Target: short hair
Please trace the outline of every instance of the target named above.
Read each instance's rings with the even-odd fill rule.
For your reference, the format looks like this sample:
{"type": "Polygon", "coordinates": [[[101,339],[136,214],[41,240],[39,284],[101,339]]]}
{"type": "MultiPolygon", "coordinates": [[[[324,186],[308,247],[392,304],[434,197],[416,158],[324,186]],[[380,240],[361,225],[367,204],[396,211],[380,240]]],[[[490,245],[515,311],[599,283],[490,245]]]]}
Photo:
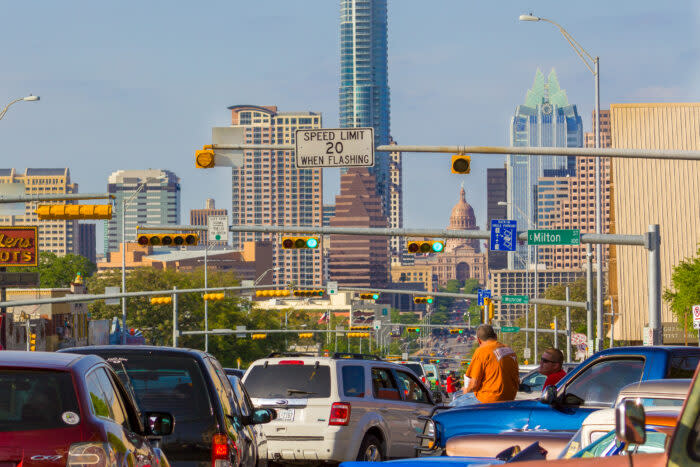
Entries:
{"type": "Polygon", "coordinates": [[[496,339],[498,338],[492,326],[487,324],[482,324],[478,326],[476,332],[476,337],[483,341],[487,340],[496,339]]]}
{"type": "Polygon", "coordinates": [[[551,347],[546,349],[545,348],[544,352],[548,353],[555,358],[555,363],[563,363],[564,359],[563,353],[559,349],[551,347]]]}

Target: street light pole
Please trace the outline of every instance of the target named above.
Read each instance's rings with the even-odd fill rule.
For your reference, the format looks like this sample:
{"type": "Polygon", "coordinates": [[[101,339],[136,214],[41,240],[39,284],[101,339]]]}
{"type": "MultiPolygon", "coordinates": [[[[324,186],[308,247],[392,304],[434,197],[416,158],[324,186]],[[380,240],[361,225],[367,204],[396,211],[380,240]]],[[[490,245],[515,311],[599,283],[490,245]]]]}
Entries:
{"type": "Polygon", "coordinates": [[[10,106],[18,102],[23,101],[36,101],[40,100],[40,96],[35,96],[31,95],[25,97],[16,99],[12,101],[4,107],[0,113],[0,121],[4,117],[8,110],[10,106]]]}

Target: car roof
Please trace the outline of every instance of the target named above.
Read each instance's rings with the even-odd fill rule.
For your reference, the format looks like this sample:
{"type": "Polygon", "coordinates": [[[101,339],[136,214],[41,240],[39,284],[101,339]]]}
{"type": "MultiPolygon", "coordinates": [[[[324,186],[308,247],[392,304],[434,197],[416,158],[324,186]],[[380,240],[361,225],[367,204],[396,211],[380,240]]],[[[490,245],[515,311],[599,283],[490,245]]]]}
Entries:
{"type": "Polygon", "coordinates": [[[82,363],[90,366],[95,363],[102,361],[102,359],[93,355],[89,356],[51,352],[41,352],[13,351],[9,350],[0,352],[0,367],[25,368],[55,370],[70,370],[82,363]]]}
{"type": "Polygon", "coordinates": [[[618,401],[624,397],[642,397],[665,396],[671,396],[680,399],[685,399],[689,391],[691,383],[691,379],[662,379],[658,380],[651,380],[633,383],[623,387],[620,391],[618,397],[618,401]]]}
{"type": "Polygon", "coordinates": [[[209,355],[206,352],[196,349],[174,347],[139,345],[105,345],[103,346],[95,346],[73,347],[59,350],[58,352],[76,353],[83,354],[95,354],[99,355],[105,353],[113,354],[114,353],[126,353],[151,355],[155,354],[166,355],[188,355],[202,357],[209,355]]]}
{"type": "Polygon", "coordinates": [[[286,360],[297,360],[306,363],[310,363],[321,362],[329,364],[332,362],[352,362],[353,364],[362,363],[366,363],[387,365],[406,368],[393,361],[389,361],[378,359],[369,359],[346,357],[335,358],[335,357],[299,355],[300,356],[292,355],[290,356],[275,356],[260,358],[251,363],[249,369],[254,366],[265,365],[265,363],[272,364],[286,360]]]}
{"type": "MultiPolygon", "coordinates": [[[[681,407],[660,407],[656,408],[645,408],[645,421],[647,425],[675,426],[677,417],[680,413],[681,407]]],[[[616,409],[611,408],[592,411],[583,421],[582,425],[591,425],[602,424],[615,425],[616,409]]]]}

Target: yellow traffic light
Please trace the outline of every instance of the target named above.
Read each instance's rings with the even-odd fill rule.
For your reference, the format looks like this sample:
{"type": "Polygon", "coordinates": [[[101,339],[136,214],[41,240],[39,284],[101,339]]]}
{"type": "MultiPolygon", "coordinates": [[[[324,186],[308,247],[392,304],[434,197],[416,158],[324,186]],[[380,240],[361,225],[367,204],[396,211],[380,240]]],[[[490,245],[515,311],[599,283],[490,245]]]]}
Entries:
{"type": "Polygon", "coordinates": [[[70,220],[93,219],[112,219],[112,204],[94,205],[81,205],[75,204],[73,205],[39,205],[35,211],[38,216],[39,220],[70,220]]]}
{"type": "Polygon", "coordinates": [[[451,169],[452,173],[459,174],[466,174],[470,173],[470,168],[471,156],[462,154],[452,155],[452,160],[451,169]]]}
{"type": "Polygon", "coordinates": [[[460,334],[461,332],[461,330],[459,329],[450,329],[450,334],[460,334]]]}
{"type": "Polygon", "coordinates": [[[32,351],[36,351],[36,333],[30,333],[29,338],[29,350],[32,351]]]}
{"type": "Polygon", "coordinates": [[[311,338],[313,337],[313,333],[309,332],[305,333],[300,333],[298,334],[299,338],[311,338]]]}
{"type": "Polygon", "coordinates": [[[294,294],[295,297],[321,297],[325,294],[325,289],[310,289],[306,290],[294,290],[293,294],[294,294]]]}
{"type": "Polygon", "coordinates": [[[213,150],[211,145],[205,145],[202,150],[195,151],[195,164],[196,168],[213,168],[215,165],[215,154],[213,150]]]}
{"type": "Polygon", "coordinates": [[[428,241],[411,241],[407,242],[407,252],[417,254],[432,253],[439,253],[444,251],[445,243],[444,241],[435,241],[432,240],[428,241]]]}
{"type": "Polygon", "coordinates": [[[262,333],[256,333],[258,334],[253,334],[251,335],[251,339],[256,340],[262,339],[266,339],[267,335],[268,334],[262,333]]]}
{"type": "Polygon", "coordinates": [[[222,300],[226,297],[224,293],[206,293],[208,294],[203,294],[202,298],[206,301],[215,301],[222,300]]]}
{"type": "Polygon", "coordinates": [[[198,244],[199,240],[199,235],[195,233],[188,233],[186,234],[142,234],[138,235],[137,240],[138,244],[144,246],[148,245],[155,246],[194,246],[198,244]]]}
{"type": "Polygon", "coordinates": [[[554,330],[555,328],[555,324],[556,323],[552,322],[550,324],[550,329],[554,330]]]}
{"type": "Polygon", "coordinates": [[[420,328],[416,327],[410,327],[406,328],[407,332],[412,333],[416,333],[420,332],[420,328]]]}
{"type": "Polygon", "coordinates": [[[360,338],[365,337],[369,337],[370,333],[368,332],[350,332],[346,335],[349,337],[356,337],[360,338]]]}
{"type": "Polygon", "coordinates": [[[282,240],[282,245],[281,243],[283,249],[313,249],[318,248],[319,244],[319,237],[283,237],[282,240]]]}
{"type": "Polygon", "coordinates": [[[290,296],[290,291],[288,290],[257,290],[255,293],[256,297],[285,297],[290,296]]]}
{"type": "Polygon", "coordinates": [[[433,302],[433,297],[427,296],[425,297],[414,297],[414,299],[413,299],[415,304],[432,304],[433,302]]]}
{"type": "Polygon", "coordinates": [[[361,293],[359,294],[359,298],[365,300],[375,300],[379,299],[380,294],[376,292],[371,292],[373,293],[361,293]]]}
{"type": "Polygon", "coordinates": [[[172,297],[151,297],[150,299],[150,303],[153,304],[168,304],[172,303],[172,297]]]}
{"type": "Polygon", "coordinates": [[[350,330],[367,330],[371,329],[371,326],[367,325],[363,325],[359,326],[352,326],[351,325],[350,330]]]}
{"type": "Polygon", "coordinates": [[[488,319],[489,321],[493,320],[494,316],[494,303],[492,299],[488,297],[484,297],[484,306],[488,311],[488,319]]]}

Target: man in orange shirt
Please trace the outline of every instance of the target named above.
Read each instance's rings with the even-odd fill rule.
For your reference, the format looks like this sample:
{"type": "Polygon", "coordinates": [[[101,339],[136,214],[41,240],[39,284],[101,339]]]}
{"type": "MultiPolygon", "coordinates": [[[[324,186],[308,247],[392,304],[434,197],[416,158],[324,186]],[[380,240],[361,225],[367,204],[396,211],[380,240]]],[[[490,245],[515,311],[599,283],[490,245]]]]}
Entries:
{"type": "Polygon", "coordinates": [[[476,335],[479,345],[473,355],[472,360],[465,375],[465,380],[469,379],[462,392],[470,394],[460,405],[466,405],[514,400],[517,391],[519,387],[519,376],[517,358],[515,352],[509,347],[497,341],[497,336],[491,325],[483,324],[477,328],[476,335]]]}

